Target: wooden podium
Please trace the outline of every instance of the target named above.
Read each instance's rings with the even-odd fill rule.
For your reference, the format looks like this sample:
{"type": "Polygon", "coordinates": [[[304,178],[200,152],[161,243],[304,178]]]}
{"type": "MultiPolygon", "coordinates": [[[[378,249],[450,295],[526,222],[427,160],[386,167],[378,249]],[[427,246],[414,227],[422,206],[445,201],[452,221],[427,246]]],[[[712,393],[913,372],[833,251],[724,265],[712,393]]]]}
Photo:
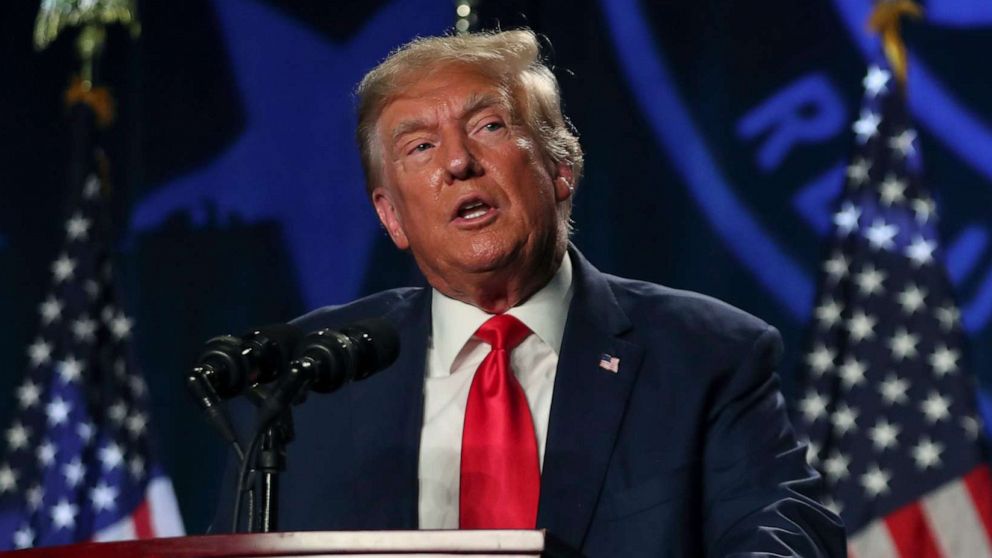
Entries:
{"type": "Polygon", "coordinates": [[[525,557],[574,558],[581,556],[541,530],[497,530],[451,531],[373,531],[303,532],[195,536],[102,543],[84,543],[72,545],[15,551],[8,554],[12,558],[162,558],[282,557],[287,558],[326,556],[341,557],[382,558],[394,556],[413,557],[458,557],[469,556],[502,558],[525,557]]]}

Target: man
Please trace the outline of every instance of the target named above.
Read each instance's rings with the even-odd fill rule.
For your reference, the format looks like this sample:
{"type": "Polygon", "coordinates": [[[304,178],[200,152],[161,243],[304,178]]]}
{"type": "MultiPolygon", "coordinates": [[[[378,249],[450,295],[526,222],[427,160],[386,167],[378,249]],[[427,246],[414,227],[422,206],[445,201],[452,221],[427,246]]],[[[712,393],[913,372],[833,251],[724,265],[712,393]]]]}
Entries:
{"type": "Polygon", "coordinates": [[[359,87],[359,141],[370,197],[384,228],[398,248],[410,251],[433,289],[402,289],[380,293],[344,306],[319,310],[297,320],[306,331],[339,326],[367,317],[383,316],[397,326],[402,341],[400,359],[386,371],[296,409],[296,432],[282,491],[281,529],[544,528],[588,556],[844,555],[843,531],[838,519],[812,499],[819,484],[792,432],[773,370],[782,349],[778,332],[756,318],[704,296],[601,274],[568,244],[570,203],[582,171],[582,151],[560,110],[557,82],[540,60],[537,41],[529,30],[418,40],[397,51],[365,77],[359,87]]]}

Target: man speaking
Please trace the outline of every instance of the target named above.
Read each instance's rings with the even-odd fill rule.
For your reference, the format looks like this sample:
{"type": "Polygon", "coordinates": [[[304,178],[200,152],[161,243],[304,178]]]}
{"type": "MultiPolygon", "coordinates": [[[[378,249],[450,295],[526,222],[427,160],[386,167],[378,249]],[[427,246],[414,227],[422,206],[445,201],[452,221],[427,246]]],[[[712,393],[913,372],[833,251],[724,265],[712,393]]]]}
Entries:
{"type": "Polygon", "coordinates": [[[358,138],[370,198],[387,233],[400,250],[409,250],[432,288],[390,290],[343,306],[316,310],[295,322],[309,332],[382,315],[399,329],[402,354],[394,365],[372,377],[296,409],[296,431],[281,492],[282,530],[543,528],[588,556],[844,555],[841,522],[814,500],[819,483],[790,427],[774,370],[781,352],[780,336],[772,327],[737,309],[700,295],[606,275],[595,269],[569,242],[571,200],[582,173],[583,151],[561,111],[557,81],[541,60],[536,38],[529,30],[418,39],[393,53],[363,79],[358,88],[358,138]]]}

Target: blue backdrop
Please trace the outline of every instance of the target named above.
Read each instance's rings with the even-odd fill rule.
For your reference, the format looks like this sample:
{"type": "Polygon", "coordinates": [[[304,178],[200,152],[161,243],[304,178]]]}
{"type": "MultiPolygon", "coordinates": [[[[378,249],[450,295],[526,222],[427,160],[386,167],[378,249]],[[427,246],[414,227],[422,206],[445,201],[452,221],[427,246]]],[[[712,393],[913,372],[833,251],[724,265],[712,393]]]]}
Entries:
{"type": "MultiPolygon", "coordinates": [[[[108,147],[114,167],[120,265],[135,318],[139,356],[151,384],[158,437],[191,532],[202,531],[209,521],[225,451],[184,395],[178,379],[206,337],[287,319],[319,305],[339,303],[385,287],[423,283],[410,258],[394,250],[368,207],[355,143],[352,89],[363,74],[395,47],[417,35],[443,32],[454,23],[454,4],[446,0],[343,1],[198,0],[176,4],[142,3],[143,36],[135,45],[114,34],[103,71],[120,101],[120,115],[108,147]]],[[[550,39],[549,57],[561,81],[565,104],[587,150],[587,176],[578,189],[575,242],[602,270],[713,294],[762,317],[781,329],[789,347],[782,373],[788,390],[814,297],[822,243],[849,155],[863,72],[877,54],[876,40],[865,31],[870,0],[770,0],[763,2],[596,0],[479,1],[476,12],[481,28],[530,26],[550,39]]],[[[927,181],[938,197],[946,260],[970,339],[971,364],[983,386],[992,389],[992,249],[992,81],[985,70],[992,45],[992,7],[984,0],[943,0],[926,5],[927,19],[904,26],[910,53],[910,111],[919,124],[927,181]]],[[[0,341],[1,395],[6,402],[21,376],[61,230],[68,139],[60,96],[74,65],[70,43],[63,39],[41,54],[29,47],[35,7],[24,1],[0,5],[0,44],[4,83],[0,90],[0,182],[4,191],[0,211],[0,310],[5,318],[0,341]]]]}

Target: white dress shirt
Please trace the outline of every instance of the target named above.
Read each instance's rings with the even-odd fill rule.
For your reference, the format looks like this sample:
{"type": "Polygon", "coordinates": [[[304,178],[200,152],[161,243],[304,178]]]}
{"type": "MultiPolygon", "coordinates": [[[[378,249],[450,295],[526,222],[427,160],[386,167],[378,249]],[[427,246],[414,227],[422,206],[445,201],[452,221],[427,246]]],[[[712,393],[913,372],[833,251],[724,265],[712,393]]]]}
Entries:
{"type": "MultiPolygon", "coordinates": [[[[475,331],[492,316],[476,307],[447,297],[435,290],[432,296],[432,330],[427,353],[424,412],[419,459],[419,525],[421,529],[458,529],[459,516],[460,458],[464,416],[469,390],[476,370],[490,350],[490,345],[474,336],[475,331]]],[[[567,313],[572,296],[572,266],[567,252],[558,270],[549,283],[522,304],[507,311],[534,332],[510,353],[511,367],[525,393],[533,419],[538,447],[539,463],[543,464],[554,381],[567,313]]]]}

